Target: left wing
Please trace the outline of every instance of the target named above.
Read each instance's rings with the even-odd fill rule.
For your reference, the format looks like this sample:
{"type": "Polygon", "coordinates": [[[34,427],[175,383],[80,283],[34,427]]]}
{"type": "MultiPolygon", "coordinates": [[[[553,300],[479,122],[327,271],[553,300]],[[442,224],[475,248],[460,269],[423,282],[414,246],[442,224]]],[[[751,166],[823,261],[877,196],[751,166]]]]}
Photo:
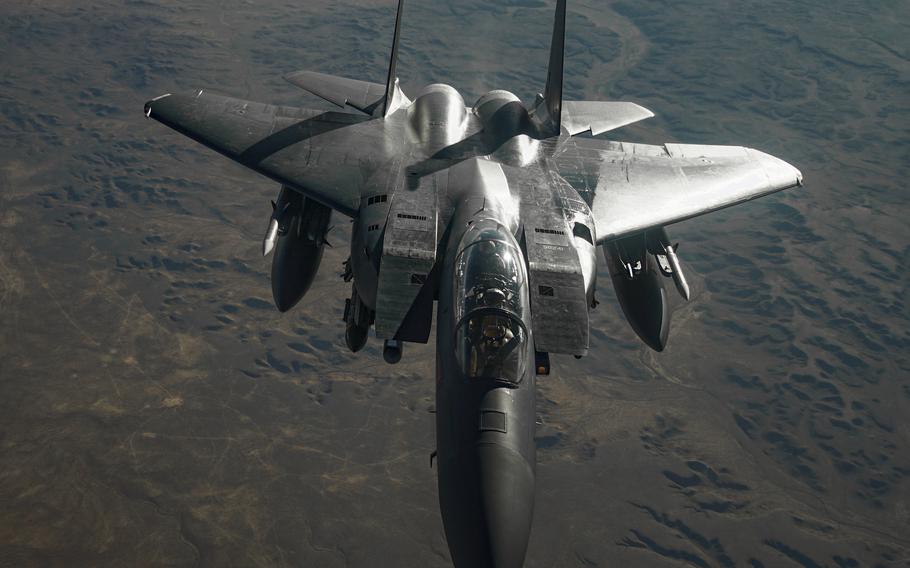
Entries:
{"type": "Polygon", "coordinates": [[[678,222],[802,184],[802,174],[793,166],[768,154],[746,147],[670,144],[659,146],[597,140],[575,140],[575,144],[556,160],[559,173],[568,180],[581,174],[593,195],[589,197],[599,243],[678,222]]]}
{"type": "Polygon", "coordinates": [[[385,154],[384,138],[378,121],[367,116],[341,112],[324,112],[271,105],[200,92],[193,95],[164,95],[146,103],[145,116],[159,121],[177,131],[268,177],[348,216],[353,216],[359,208],[362,188],[370,182],[379,186],[386,180],[380,179],[390,163],[385,154]],[[375,180],[367,180],[364,176],[377,176],[375,180]]]}

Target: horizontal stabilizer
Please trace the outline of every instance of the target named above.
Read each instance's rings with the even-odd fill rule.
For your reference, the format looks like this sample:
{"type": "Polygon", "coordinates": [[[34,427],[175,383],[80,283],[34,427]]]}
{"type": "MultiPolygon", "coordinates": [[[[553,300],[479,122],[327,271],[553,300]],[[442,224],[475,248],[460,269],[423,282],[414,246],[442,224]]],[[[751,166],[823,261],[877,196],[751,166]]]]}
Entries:
{"type": "Polygon", "coordinates": [[[571,135],[575,135],[589,130],[594,136],[655,116],[651,111],[634,103],[624,102],[580,101],[574,102],[566,101],[562,103],[561,122],[571,135]]]}
{"type": "Polygon", "coordinates": [[[386,86],[379,84],[308,71],[300,71],[284,75],[285,80],[315,95],[341,107],[348,105],[367,114],[372,114],[375,108],[384,101],[386,93],[386,86]]]}
{"type": "Polygon", "coordinates": [[[400,88],[397,73],[397,65],[404,0],[399,0],[394,30],[394,34],[386,85],[384,85],[309,71],[301,71],[288,74],[284,76],[287,81],[313,94],[341,107],[347,105],[372,116],[385,117],[402,107],[408,105],[410,101],[400,88]]]}

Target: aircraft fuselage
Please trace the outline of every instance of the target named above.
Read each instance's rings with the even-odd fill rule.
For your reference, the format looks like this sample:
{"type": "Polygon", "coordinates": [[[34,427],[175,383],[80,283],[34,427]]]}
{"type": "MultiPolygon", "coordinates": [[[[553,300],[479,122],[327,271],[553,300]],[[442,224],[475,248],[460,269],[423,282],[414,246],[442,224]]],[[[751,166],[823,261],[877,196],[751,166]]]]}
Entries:
{"type": "Polygon", "coordinates": [[[448,543],[456,566],[491,567],[521,567],[526,552],[533,511],[535,480],[535,366],[524,258],[513,235],[490,209],[473,210],[468,199],[456,214],[445,255],[439,294],[437,327],[436,418],[439,499],[448,543]]]}

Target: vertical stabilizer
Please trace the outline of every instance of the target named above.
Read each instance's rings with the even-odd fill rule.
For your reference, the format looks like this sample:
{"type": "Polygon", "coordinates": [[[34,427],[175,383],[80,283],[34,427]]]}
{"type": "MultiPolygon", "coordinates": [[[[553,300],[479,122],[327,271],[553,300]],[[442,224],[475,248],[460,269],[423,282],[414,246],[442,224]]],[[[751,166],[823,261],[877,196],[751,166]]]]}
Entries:
{"type": "Polygon", "coordinates": [[[284,75],[285,79],[303,89],[341,107],[350,106],[374,117],[385,117],[411,102],[401,89],[398,82],[397,67],[404,0],[399,0],[398,5],[390,60],[386,84],[349,79],[310,71],[300,71],[284,75]]]}
{"type": "Polygon", "coordinates": [[[401,26],[404,0],[399,0],[398,4],[392,49],[390,59],[382,117],[387,116],[396,110],[401,104],[401,100],[405,98],[398,85],[397,69],[397,65],[401,26]]]}
{"type": "Polygon", "coordinates": [[[534,116],[541,136],[556,136],[560,134],[563,88],[564,62],[566,22],[566,0],[557,0],[557,4],[549,59],[548,74],[545,90],[534,111],[534,116]]]}
{"type": "Polygon", "coordinates": [[[562,104],[566,21],[566,0],[558,0],[551,47],[547,81],[544,99],[548,113],[557,131],[559,130],[562,104]]]}

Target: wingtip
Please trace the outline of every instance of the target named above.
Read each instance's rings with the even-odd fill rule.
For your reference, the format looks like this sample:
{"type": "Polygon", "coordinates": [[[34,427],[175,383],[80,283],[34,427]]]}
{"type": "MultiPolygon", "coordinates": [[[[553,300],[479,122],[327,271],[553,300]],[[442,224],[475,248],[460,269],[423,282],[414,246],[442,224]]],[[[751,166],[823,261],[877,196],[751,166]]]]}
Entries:
{"type": "Polygon", "coordinates": [[[642,119],[650,118],[655,116],[654,112],[647,108],[637,103],[633,102],[629,102],[625,104],[627,104],[641,112],[642,119]]]}
{"type": "Polygon", "coordinates": [[[287,82],[294,84],[294,80],[299,77],[308,75],[312,75],[312,73],[305,70],[298,70],[283,74],[282,77],[287,82]]]}
{"type": "Polygon", "coordinates": [[[788,162],[780,158],[753,148],[746,148],[747,153],[756,158],[767,176],[771,186],[776,189],[783,189],[803,186],[803,175],[800,170],[788,162]]]}
{"type": "Polygon", "coordinates": [[[790,168],[791,174],[795,180],[794,187],[803,187],[803,175],[801,171],[797,168],[791,164],[783,160],[780,160],[790,168]]]}
{"type": "Polygon", "coordinates": [[[145,103],[143,112],[146,118],[152,118],[153,108],[154,103],[171,96],[171,93],[166,93],[150,100],[145,103]]]}

